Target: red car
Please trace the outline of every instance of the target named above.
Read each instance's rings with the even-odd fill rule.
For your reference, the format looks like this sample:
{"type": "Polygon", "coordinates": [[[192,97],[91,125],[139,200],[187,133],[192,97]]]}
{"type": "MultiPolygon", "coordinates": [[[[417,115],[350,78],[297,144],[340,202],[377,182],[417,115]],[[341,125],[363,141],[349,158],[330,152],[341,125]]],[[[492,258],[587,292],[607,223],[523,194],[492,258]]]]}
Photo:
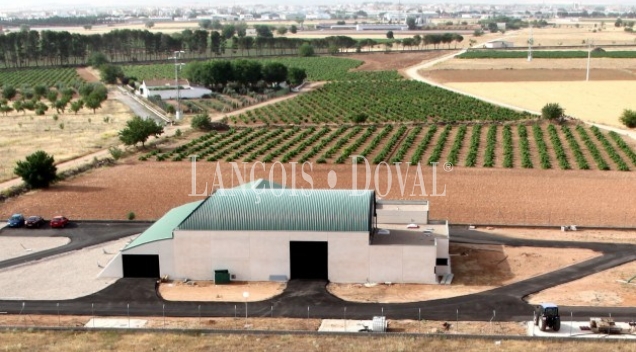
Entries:
{"type": "Polygon", "coordinates": [[[69,220],[69,219],[64,216],[56,216],[52,218],[50,222],[50,226],[53,228],[63,228],[68,224],[69,220]]]}

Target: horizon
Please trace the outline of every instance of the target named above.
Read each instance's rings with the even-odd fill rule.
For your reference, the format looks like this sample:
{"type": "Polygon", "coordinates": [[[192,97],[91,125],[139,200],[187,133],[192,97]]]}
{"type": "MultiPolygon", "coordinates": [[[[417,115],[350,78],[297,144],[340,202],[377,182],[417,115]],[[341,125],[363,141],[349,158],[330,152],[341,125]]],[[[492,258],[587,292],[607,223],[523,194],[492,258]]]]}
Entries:
{"type": "MultiPolygon", "coordinates": [[[[139,8],[149,8],[166,7],[170,8],[205,7],[214,8],[219,6],[211,1],[189,1],[177,4],[173,1],[157,1],[153,2],[153,6],[148,6],[147,1],[133,0],[112,0],[106,5],[94,5],[88,6],[84,0],[65,0],[49,1],[25,0],[17,3],[3,4],[3,9],[10,11],[41,11],[79,9],[97,9],[118,8],[122,9],[139,8]]],[[[575,4],[583,6],[636,6],[636,0],[612,1],[603,1],[595,0],[589,1],[567,2],[560,0],[550,1],[524,0],[516,3],[518,5],[554,5],[571,6],[575,4]]],[[[473,5],[505,5],[510,3],[502,0],[492,0],[488,2],[481,0],[462,0],[441,3],[437,1],[407,2],[402,2],[402,5],[432,5],[436,4],[445,5],[458,5],[462,4],[473,5]]],[[[264,5],[268,6],[279,5],[302,6],[307,4],[299,0],[293,0],[287,1],[283,4],[277,1],[271,0],[234,0],[232,5],[245,6],[249,6],[264,5]]],[[[332,6],[341,3],[336,0],[323,0],[313,6],[332,6]]],[[[370,1],[358,0],[349,2],[347,4],[356,4],[371,3],[370,1]]]]}

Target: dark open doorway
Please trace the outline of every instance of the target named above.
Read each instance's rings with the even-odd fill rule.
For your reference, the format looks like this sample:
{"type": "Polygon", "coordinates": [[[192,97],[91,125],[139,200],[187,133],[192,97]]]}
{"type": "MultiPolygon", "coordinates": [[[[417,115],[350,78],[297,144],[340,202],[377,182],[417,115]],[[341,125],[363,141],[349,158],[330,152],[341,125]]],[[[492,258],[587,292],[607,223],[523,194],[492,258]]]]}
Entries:
{"type": "Polygon", "coordinates": [[[291,279],[313,279],[328,280],[328,242],[300,242],[292,241],[290,244],[290,253],[291,279]]]}
{"type": "Polygon", "coordinates": [[[159,255],[122,255],[123,269],[123,276],[127,278],[160,278],[159,259],[159,255]]]}

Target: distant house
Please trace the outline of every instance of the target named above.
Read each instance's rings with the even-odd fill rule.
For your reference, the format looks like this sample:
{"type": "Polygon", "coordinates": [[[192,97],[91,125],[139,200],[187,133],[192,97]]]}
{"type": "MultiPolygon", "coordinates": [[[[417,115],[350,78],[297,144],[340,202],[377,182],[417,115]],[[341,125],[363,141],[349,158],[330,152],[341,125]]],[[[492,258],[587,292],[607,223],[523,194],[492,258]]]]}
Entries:
{"type": "MultiPolygon", "coordinates": [[[[139,88],[137,93],[145,98],[152,96],[159,95],[164,100],[173,99],[177,99],[177,89],[176,80],[168,79],[154,79],[152,80],[144,80],[139,88]]],[[[187,79],[179,79],[179,96],[183,99],[193,99],[200,98],[204,95],[213,93],[212,91],[206,88],[200,87],[192,87],[187,79]]]]}
{"type": "Polygon", "coordinates": [[[486,43],[484,46],[484,48],[492,48],[490,49],[499,48],[509,48],[514,46],[514,44],[513,42],[505,41],[497,40],[499,41],[494,41],[486,43]]]}

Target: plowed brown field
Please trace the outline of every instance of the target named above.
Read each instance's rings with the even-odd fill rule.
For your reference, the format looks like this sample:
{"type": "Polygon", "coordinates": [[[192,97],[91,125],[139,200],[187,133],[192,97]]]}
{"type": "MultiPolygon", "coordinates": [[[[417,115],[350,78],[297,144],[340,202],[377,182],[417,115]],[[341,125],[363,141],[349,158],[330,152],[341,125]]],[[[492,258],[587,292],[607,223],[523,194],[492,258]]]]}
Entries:
{"type": "MultiPolygon", "coordinates": [[[[378,183],[374,181],[375,166],[371,165],[369,186],[377,188],[379,197],[390,199],[429,199],[431,203],[431,219],[448,219],[454,223],[537,224],[561,225],[566,224],[620,226],[636,226],[636,194],[634,188],[636,173],[608,171],[576,171],[511,169],[473,169],[457,167],[448,172],[439,167],[434,175],[432,167],[401,169],[403,188],[402,193],[397,169],[393,166],[389,175],[385,166],[377,172],[378,183]],[[419,169],[423,186],[419,186],[419,169]],[[432,185],[436,176],[437,188],[432,185]]],[[[115,166],[97,170],[71,180],[59,183],[46,190],[36,191],[0,204],[0,212],[5,218],[15,212],[48,216],[61,213],[75,219],[124,219],[130,211],[134,211],[138,219],[157,219],[172,207],[203,198],[207,182],[207,195],[215,187],[230,187],[239,183],[229,163],[197,162],[194,196],[191,196],[193,171],[190,162],[144,162],[128,159],[115,166]]],[[[308,164],[304,170],[311,178],[314,188],[329,188],[328,175],[333,170],[336,177],[335,188],[364,188],[366,174],[363,165],[358,166],[357,185],[352,182],[353,165],[314,164],[311,171],[308,164]]],[[[286,181],[281,176],[282,164],[274,164],[272,179],[292,187],[292,172],[290,164],[285,165],[286,181]]],[[[269,178],[272,165],[256,163],[253,177],[269,178]]],[[[238,168],[245,180],[249,180],[252,164],[238,164],[238,168]]],[[[296,187],[311,187],[303,180],[298,164],[295,171],[296,187]]]]}

